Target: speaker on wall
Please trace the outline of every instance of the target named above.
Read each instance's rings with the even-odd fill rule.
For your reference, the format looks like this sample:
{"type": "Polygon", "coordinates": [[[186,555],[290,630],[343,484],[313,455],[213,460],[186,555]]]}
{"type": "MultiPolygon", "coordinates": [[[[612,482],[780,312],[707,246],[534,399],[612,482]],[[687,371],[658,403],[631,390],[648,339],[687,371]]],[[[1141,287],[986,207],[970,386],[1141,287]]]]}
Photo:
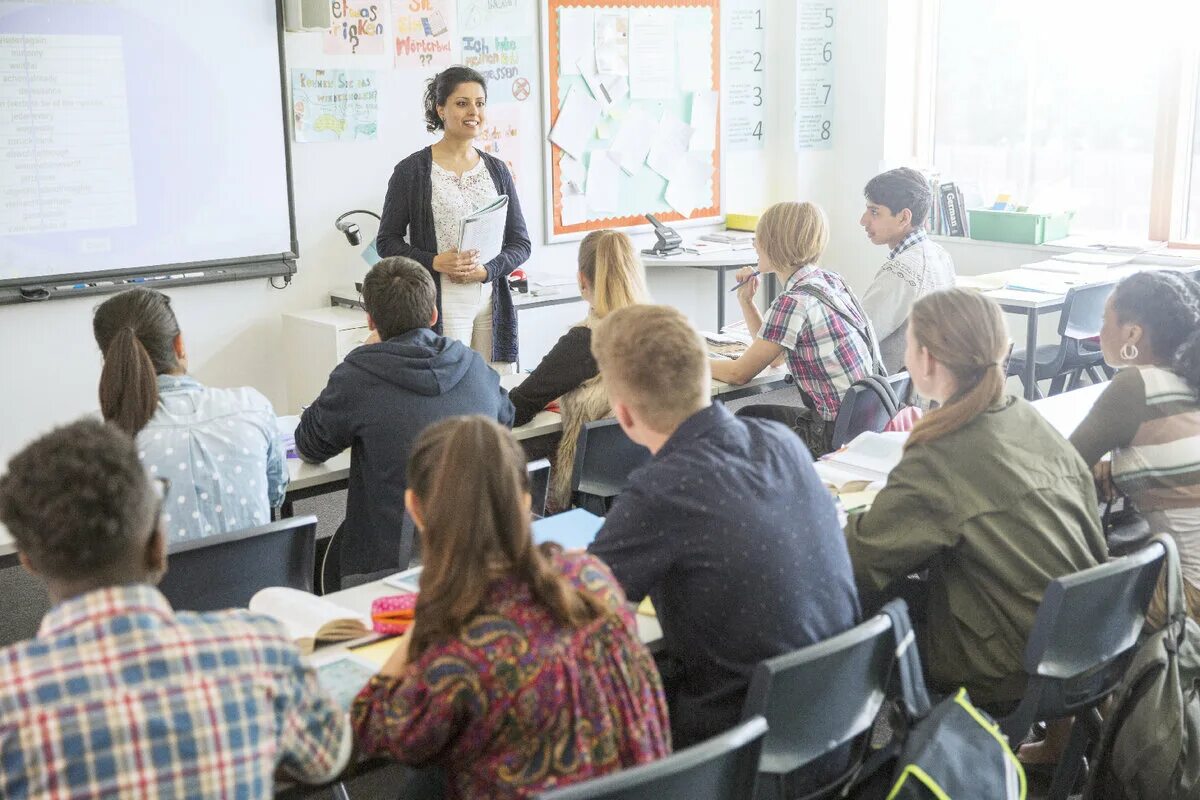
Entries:
{"type": "Polygon", "coordinates": [[[312,31],[328,29],[332,23],[331,14],[331,6],[329,0],[284,0],[284,17],[285,31],[312,31]]]}

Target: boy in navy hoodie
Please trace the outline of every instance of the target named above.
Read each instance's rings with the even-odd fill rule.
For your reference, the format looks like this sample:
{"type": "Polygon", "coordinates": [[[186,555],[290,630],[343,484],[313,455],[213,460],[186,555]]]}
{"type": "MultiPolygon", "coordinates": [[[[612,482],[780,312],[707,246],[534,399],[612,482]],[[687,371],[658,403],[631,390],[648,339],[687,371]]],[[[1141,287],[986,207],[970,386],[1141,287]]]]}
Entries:
{"type": "Polygon", "coordinates": [[[371,575],[398,567],[408,457],[414,441],[427,425],[449,416],[479,414],[511,426],[515,411],[495,373],[476,352],[459,341],[436,334],[431,327],[436,323],[435,288],[427,269],[407,257],[387,257],[376,264],[364,279],[362,293],[372,337],[335,368],[324,391],[304,413],[295,434],[296,449],[303,460],[318,464],[351,447],[351,460],[345,521],[334,540],[331,555],[341,575],[326,576],[327,588],[351,575],[371,575]]]}

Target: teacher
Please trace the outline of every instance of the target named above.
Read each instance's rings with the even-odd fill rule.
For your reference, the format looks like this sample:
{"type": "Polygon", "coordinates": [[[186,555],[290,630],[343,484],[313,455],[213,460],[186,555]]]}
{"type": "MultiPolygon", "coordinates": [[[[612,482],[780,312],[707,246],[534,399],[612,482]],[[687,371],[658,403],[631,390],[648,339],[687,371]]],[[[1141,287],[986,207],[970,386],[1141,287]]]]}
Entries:
{"type": "Polygon", "coordinates": [[[473,69],[455,65],[430,78],[423,101],[427,131],[442,131],[442,139],[397,163],[389,183],[376,244],[380,256],[404,256],[414,259],[431,271],[436,285],[438,317],[434,330],[468,344],[501,372],[510,372],[518,354],[517,319],[506,277],[529,258],[531,245],[511,174],[502,161],[473,147],[473,141],[485,125],[487,90],[484,77],[473,69]],[[485,264],[479,264],[477,251],[458,252],[460,221],[501,194],[509,196],[504,241],[500,254],[485,264]]]}

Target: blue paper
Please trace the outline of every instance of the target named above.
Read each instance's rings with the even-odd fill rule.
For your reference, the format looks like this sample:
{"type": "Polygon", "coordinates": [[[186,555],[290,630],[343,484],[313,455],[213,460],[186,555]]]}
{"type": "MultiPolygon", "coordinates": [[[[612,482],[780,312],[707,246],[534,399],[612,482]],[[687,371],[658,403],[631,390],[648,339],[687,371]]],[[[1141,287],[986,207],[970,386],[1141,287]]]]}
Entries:
{"type": "Polygon", "coordinates": [[[589,546],[604,523],[604,519],[582,509],[574,509],[569,511],[534,521],[532,527],[532,538],[536,544],[552,541],[557,543],[567,550],[582,550],[589,546]]]}
{"type": "Polygon", "coordinates": [[[361,256],[368,265],[372,266],[381,260],[380,256],[377,249],[377,239],[373,239],[362,252],[361,256]]]}

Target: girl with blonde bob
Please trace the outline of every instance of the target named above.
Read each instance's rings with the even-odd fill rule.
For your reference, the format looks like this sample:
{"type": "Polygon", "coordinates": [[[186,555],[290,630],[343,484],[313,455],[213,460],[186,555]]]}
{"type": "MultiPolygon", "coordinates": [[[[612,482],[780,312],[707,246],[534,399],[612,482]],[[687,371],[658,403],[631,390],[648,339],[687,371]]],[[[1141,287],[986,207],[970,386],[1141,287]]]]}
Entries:
{"type": "Polygon", "coordinates": [[[652,658],[638,638],[636,623],[610,570],[594,556],[532,541],[529,485],[521,448],[509,431],[485,417],[455,417],[428,427],[418,440],[408,466],[406,506],[420,532],[423,567],[414,623],[379,674],[372,678],[353,703],[352,716],[360,749],[369,755],[388,755],[408,765],[440,765],[449,777],[451,798],[517,798],[653,760],[669,752],[669,727],[661,681],[652,658]]]}
{"type": "Polygon", "coordinates": [[[602,230],[589,233],[581,243],[578,258],[578,282],[582,297],[590,305],[589,316],[565,333],[538,366],[510,395],[516,411],[514,427],[526,424],[551,401],[558,399],[563,418],[563,430],[554,460],[550,504],[555,509],[565,509],[570,503],[570,484],[578,434],[584,423],[610,416],[611,408],[591,348],[592,327],[613,311],[650,300],[642,263],[630,239],[618,231],[602,230]]]}
{"type": "Polygon", "coordinates": [[[846,528],[847,542],[865,613],[889,597],[902,593],[913,607],[920,647],[931,686],[944,693],[964,685],[978,704],[1003,704],[1020,699],[1024,690],[1023,652],[1042,595],[1051,580],[1098,564],[1107,558],[1090,471],[1073,447],[1025,400],[1005,394],[1004,362],[1009,344],[1000,309],[991,300],[970,290],[951,289],[931,293],[914,303],[907,331],[905,360],[918,393],[940,404],[918,423],[908,438],[903,457],[868,511],[850,516],[846,528]],[[929,578],[919,583],[905,582],[905,576],[928,567],[929,578]]]}
{"type": "Polygon", "coordinates": [[[822,268],[819,263],[829,241],[829,232],[825,214],[817,205],[806,202],[785,202],[772,205],[760,218],[754,239],[761,273],[774,273],[783,287],[763,317],[754,302],[760,281],[749,266],[737,273],[739,303],[749,329],[758,335],[748,350],[735,361],[713,361],[711,370],[715,379],[738,385],[746,383],[772,363],[783,358],[801,393],[804,407],[762,404],[743,407],[738,413],[781,421],[802,437],[815,457],[829,451],[834,421],[843,396],[853,382],[883,369],[872,326],[858,299],[840,275],[822,268]]]}

